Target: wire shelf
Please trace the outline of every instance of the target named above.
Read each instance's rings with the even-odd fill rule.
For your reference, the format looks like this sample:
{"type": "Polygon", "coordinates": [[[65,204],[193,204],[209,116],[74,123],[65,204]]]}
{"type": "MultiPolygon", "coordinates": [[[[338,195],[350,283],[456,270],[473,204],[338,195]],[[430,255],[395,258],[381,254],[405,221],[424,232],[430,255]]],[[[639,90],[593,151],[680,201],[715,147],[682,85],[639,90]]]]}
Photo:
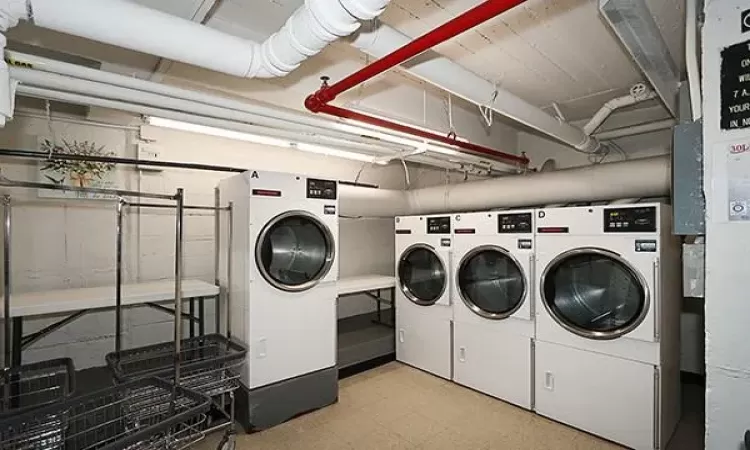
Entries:
{"type": "MultiPolygon", "coordinates": [[[[215,334],[186,339],[181,342],[180,362],[181,374],[180,385],[184,387],[212,397],[236,390],[239,386],[239,369],[244,363],[247,351],[243,346],[219,334],[215,334]]],[[[157,377],[172,381],[175,359],[175,342],[169,342],[107,354],[106,360],[117,382],[124,382],[145,377],[157,377]]]]}
{"type": "Polygon", "coordinates": [[[62,358],[53,360],[29,364],[3,370],[0,379],[0,418],[13,414],[19,414],[32,409],[48,405],[66,398],[72,394],[75,389],[75,372],[73,362],[70,358],[62,358]]]}
{"type": "Polygon", "coordinates": [[[158,450],[182,448],[190,444],[190,438],[198,440],[203,437],[199,429],[210,407],[210,398],[155,378],[147,378],[58,403],[38,410],[0,420],[0,450],[158,450]]]}

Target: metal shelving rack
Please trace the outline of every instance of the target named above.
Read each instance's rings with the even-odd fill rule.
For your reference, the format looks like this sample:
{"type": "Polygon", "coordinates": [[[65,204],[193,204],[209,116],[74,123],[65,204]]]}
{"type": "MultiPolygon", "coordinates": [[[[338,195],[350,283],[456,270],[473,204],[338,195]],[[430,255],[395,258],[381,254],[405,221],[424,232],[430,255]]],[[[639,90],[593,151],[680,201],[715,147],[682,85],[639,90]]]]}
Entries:
{"type": "MultiPolygon", "coordinates": [[[[11,417],[0,418],[0,450],[32,449],[36,450],[57,449],[73,450],[114,449],[183,449],[204,436],[204,424],[211,400],[206,396],[180,386],[182,378],[182,271],[184,196],[182,188],[173,195],[146,193],[122,190],[77,187],[11,180],[1,177],[0,186],[33,189],[45,189],[109,195],[117,197],[117,218],[116,350],[121,352],[122,264],[122,212],[126,197],[149,198],[176,202],[175,243],[175,305],[174,340],[170,371],[173,383],[156,378],[144,378],[80,397],[58,401],[48,406],[11,417]]],[[[5,324],[10,320],[10,275],[9,264],[5,268],[5,324]]],[[[6,231],[4,247],[10,249],[10,234],[6,231]]],[[[6,230],[10,229],[9,209],[6,207],[6,230]]],[[[6,357],[11,355],[6,344],[6,357]]],[[[6,339],[11,336],[6,328],[6,339]]],[[[11,204],[6,196],[6,206],[11,204]]],[[[12,391],[8,385],[4,391],[12,391]]],[[[11,260],[6,252],[7,263],[11,260]]]]}

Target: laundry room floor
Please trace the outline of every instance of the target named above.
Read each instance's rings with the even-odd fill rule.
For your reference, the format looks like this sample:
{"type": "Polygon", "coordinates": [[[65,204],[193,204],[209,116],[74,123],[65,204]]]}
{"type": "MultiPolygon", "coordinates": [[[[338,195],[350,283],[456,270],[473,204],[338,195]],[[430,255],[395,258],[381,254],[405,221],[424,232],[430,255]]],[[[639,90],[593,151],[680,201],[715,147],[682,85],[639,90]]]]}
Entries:
{"type": "MultiPolygon", "coordinates": [[[[304,449],[327,450],[398,450],[403,449],[462,450],[563,450],[622,449],[616,445],[404,365],[396,362],[341,380],[340,400],[337,404],[306,415],[266,431],[249,435],[238,435],[237,449],[242,450],[281,450],[304,449]]],[[[703,448],[702,423],[694,414],[687,414],[675,438],[667,450],[698,450],[703,448]]],[[[201,450],[215,450],[220,436],[213,435],[196,447],[201,450]]]]}

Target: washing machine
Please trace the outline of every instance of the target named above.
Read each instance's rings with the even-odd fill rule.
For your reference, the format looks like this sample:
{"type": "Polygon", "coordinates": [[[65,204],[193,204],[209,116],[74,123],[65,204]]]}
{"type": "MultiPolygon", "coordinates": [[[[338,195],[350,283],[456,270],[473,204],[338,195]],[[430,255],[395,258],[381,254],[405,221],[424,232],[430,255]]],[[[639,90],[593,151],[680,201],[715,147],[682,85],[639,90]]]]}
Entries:
{"type": "Polygon", "coordinates": [[[397,360],[446,379],[451,379],[452,349],[452,311],[450,281],[452,236],[451,217],[447,215],[435,216],[421,216],[399,217],[395,218],[396,272],[397,279],[396,300],[396,350],[397,360]]]}
{"type": "Polygon", "coordinates": [[[541,272],[538,281],[535,364],[536,376],[535,406],[538,413],[637,450],[665,448],[678,422],[680,410],[679,351],[681,273],[679,242],[671,233],[671,209],[664,204],[634,204],[627,205],[544,209],[537,211],[536,224],[537,266],[541,272]]]}
{"type": "Polygon", "coordinates": [[[454,265],[452,286],[454,303],[453,345],[453,380],[460,384],[527,409],[533,409],[534,294],[534,211],[524,211],[471,213],[454,215],[453,261],[454,265]]]}
{"type": "Polygon", "coordinates": [[[336,310],[338,267],[338,185],[336,181],[283,173],[251,171],[223,180],[219,185],[222,204],[232,203],[231,229],[222,233],[222,249],[231,248],[231,273],[222,283],[229,288],[232,335],[248,347],[248,360],[240,374],[247,395],[247,410],[252,428],[263,429],[289,419],[303,412],[335,402],[338,395],[338,381],[336,366],[336,310]]]}

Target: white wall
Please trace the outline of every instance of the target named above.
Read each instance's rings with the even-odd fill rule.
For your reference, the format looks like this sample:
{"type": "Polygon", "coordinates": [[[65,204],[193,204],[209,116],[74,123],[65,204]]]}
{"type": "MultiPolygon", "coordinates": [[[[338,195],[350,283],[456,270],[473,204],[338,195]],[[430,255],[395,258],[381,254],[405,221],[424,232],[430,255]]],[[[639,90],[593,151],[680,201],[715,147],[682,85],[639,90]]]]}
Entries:
{"type": "MultiPolygon", "coordinates": [[[[113,202],[74,200],[63,202],[38,198],[36,190],[4,189],[13,196],[13,248],[12,273],[13,291],[17,293],[53,289],[113,285],[115,278],[115,208],[113,202]]],[[[225,139],[144,126],[141,132],[54,121],[50,127],[46,120],[18,117],[0,132],[0,147],[36,149],[38,137],[53,134],[57,140],[91,140],[122,156],[136,157],[136,142],[146,139],[161,152],[160,159],[302,173],[336,179],[353,180],[362,167],[362,163],[279,148],[273,148],[225,139]]],[[[147,281],[173,277],[173,215],[164,209],[129,213],[125,226],[125,263],[126,281],[147,281]]],[[[114,316],[110,311],[90,314],[33,345],[25,354],[25,362],[71,355],[79,368],[101,365],[105,354],[113,349],[114,316]]],[[[393,225],[391,219],[344,219],[341,228],[341,276],[371,273],[391,274],[393,270],[393,225]]],[[[118,187],[151,192],[172,193],[179,187],[185,188],[188,204],[212,205],[213,189],[220,178],[229,174],[171,169],[160,172],[141,172],[121,167],[117,173],[118,187]]],[[[190,211],[185,223],[185,276],[213,282],[213,216],[190,211]]],[[[148,308],[128,310],[124,326],[126,347],[171,339],[172,318],[148,308]]],[[[398,164],[386,167],[369,166],[361,173],[360,182],[380,185],[385,188],[403,188],[403,170],[398,164]]],[[[13,179],[35,180],[38,163],[1,159],[2,174],[13,179]]],[[[372,310],[372,302],[365,298],[349,297],[340,304],[340,314],[344,316],[372,310]]],[[[50,317],[26,321],[25,332],[32,332],[61,318],[50,317]]],[[[95,117],[112,116],[108,112],[94,111],[95,117]]]]}
{"type": "MultiPolygon", "coordinates": [[[[704,148],[705,175],[704,187],[707,204],[706,239],[706,281],[705,288],[707,381],[706,398],[706,450],[743,450],[742,436],[750,426],[748,407],[750,396],[750,349],[748,345],[750,309],[747,280],[747,258],[750,253],[750,222],[729,222],[729,146],[733,144],[750,144],[750,130],[738,131],[721,131],[719,126],[721,97],[720,91],[721,61],[720,52],[729,45],[750,41],[750,33],[741,34],[741,13],[749,8],[746,0],[714,0],[706,2],[706,13],[703,40],[704,148]]],[[[744,153],[732,159],[738,177],[750,177],[747,163],[742,164],[743,159],[750,158],[750,154],[744,153]]]]}

